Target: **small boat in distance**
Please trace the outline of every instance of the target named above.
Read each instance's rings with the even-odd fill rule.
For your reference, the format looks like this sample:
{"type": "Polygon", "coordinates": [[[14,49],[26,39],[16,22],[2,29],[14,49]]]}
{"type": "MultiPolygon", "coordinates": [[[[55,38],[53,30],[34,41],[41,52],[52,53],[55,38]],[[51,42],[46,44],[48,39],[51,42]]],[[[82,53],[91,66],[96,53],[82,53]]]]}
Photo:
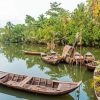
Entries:
{"type": "Polygon", "coordinates": [[[95,61],[85,64],[87,68],[87,69],[91,70],[95,70],[95,68],[99,65],[96,63],[100,63],[100,60],[96,60],[98,61],[95,61]]]}
{"type": "Polygon", "coordinates": [[[78,82],[64,82],[53,80],[46,79],[37,77],[33,77],[24,75],[21,75],[10,73],[0,71],[0,85],[6,86],[12,88],[21,90],[29,92],[42,94],[49,95],[60,95],[67,94],[74,91],[76,89],[81,85],[82,81],[78,82]]]}
{"type": "Polygon", "coordinates": [[[77,64],[83,64],[84,62],[84,58],[79,52],[75,52],[73,57],[74,61],[72,62],[75,62],[77,64]]]}
{"type": "Polygon", "coordinates": [[[44,62],[54,65],[56,65],[61,61],[61,57],[60,59],[57,55],[50,55],[50,56],[44,53],[41,53],[41,58],[44,62]]]}
{"type": "Polygon", "coordinates": [[[41,55],[41,52],[31,51],[22,51],[26,54],[31,55],[41,55]]]}
{"type": "Polygon", "coordinates": [[[91,52],[87,52],[84,56],[84,62],[87,63],[95,61],[95,57],[94,56],[91,52]]]}
{"type": "Polygon", "coordinates": [[[91,62],[86,64],[85,64],[87,68],[87,69],[91,70],[95,70],[96,66],[98,65],[93,62],[91,62]]]}

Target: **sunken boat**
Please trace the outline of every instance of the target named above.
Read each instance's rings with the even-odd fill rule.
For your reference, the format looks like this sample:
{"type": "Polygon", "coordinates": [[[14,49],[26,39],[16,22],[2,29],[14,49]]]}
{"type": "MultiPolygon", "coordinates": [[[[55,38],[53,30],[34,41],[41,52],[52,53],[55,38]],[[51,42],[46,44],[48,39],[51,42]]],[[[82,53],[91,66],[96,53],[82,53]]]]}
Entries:
{"type": "Polygon", "coordinates": [[[24,75],[21,75],[10,73],[0,71],[0,85],[6,86],[14,89],[17,89],[29,92],[42,94],[47,95],[60,95],[67,94],[71,92],[72,92],[79,87],[82,82],[83,81],[77,82],[64,82],[53,80],[46,79],[37,77],[33,77],[24,75]]]}

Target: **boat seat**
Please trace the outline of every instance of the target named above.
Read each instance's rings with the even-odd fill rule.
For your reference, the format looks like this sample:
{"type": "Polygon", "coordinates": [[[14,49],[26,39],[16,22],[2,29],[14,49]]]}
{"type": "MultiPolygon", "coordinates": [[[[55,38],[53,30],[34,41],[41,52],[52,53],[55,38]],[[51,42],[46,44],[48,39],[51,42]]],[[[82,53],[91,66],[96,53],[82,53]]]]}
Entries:
{"type": "Polygon", "coordinates": [[[6,84],[13,86],[17,86],[19,83],[15,81],[9,80],[11,81],[6,82],[6,84]]]}
{"type": "Polygon", "coordinates": [[[40,78],[35,77],[34,80],[34,85],[39,85],[40,83],[40,78]]]}
{"type": "Polygon", "coordinates": [[[45,86],[46,86],[46,79],[41,78],[40,83],[40,85],[45,86]]]}
{"type": "Polygon", "coordinates": [[[8,73],[4,73],[0,75],[0,78],[2,78],[6,76],[7,74],[8,76],[8,73]]]}
{"type": "Polygon", "coordinates": [[[62,84],[59,84],[57,90],[58,91],[60,91],[62,86],[62,84]]]}
{"type": "Polygon", "coordinates": [[[31,81],[30,81],[33,86],[34,83],[34,78],[32,78],[31,81]]]}
{"type": "Polygon", "coordinates": [[[17,81],[17,80],[19,76],[15,74],[12,80],[13,81],[17,81]]]}
{"type": "Polygon", "coordinates": [[[13,80],[14,76],[14,74],[9,74],[7,79],[9,80],[7,81],[12,80],[13,80]]]}
{"type": "Polygon", "coordinates": [[[30,81],[32,77],[26,77],[23,81],[19,82],[20,83],[17,85],[21,87],[29,81],[30,81]]]}
{"type": "Polygon", "coordinates": [[[47,87],[53,87],[53,81],[47,79],[46,84],[47,87]]]}
{"type": "Polygon", "coordinates": [[[21,82],[24,78],[24,76],[19,76],[17,80],[17,82],[21,82]]]}

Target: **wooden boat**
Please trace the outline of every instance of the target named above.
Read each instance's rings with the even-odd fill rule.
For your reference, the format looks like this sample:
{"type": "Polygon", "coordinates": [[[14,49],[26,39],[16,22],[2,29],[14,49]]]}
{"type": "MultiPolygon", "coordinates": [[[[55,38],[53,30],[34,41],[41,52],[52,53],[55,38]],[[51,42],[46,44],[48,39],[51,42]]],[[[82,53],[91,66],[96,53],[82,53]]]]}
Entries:
{"type": "Polygon", "coordinates": [[[83,64],[84,62],[84,58],[80,53],[76,52],[75,52],[73,56],[71,58],[70,54],[67,54],[66,57],[66,62],[69,63],[75,64],[73,63],[78,64],[83,64]]]}
{"type": "Polygon", "coordinates": [[[100,67],[98,71],[97,66],[94,72],[94,88],[95,94],[98,100],[100,100],[100,67]]]}
{"type": "MultiPolygon", "coordinates": [[[[65,60],[67,63],[71,64],[71,63],[74,63],[74,61],[75,60],[74,57],[76,57],[74,56],[79,39],[79,37],[80,36],[79,33],[76,33],[76,36],[75,36],[75,42],[73,43],[73,46],[70,46],[68,45],[68,47],[67,47],[68,49],[67,49],[67,54],[66,54],[65,60]],[[68,47],[69,47],[69,48],[68,47]]],[[[76,62],[76,61],[75,61],[76,62]]]]}
{"type": "Polygon", "coordinates": [[[87,63],[95,61],[95,57],[94,56],[91,52],[87,52],[84,56],[84,61],[87,63]]]}
{"type": "Polygon", "coordinates": [[[97,65],[98,64],[96,64],[93,62],[85,64],[87,68],[87,69],[94,70],[95,70],[95,69],[97,65]]]}
{"type": "Polygon", "coordinates": [[[96,69],[94,68],[96,68],[98,64],[96,63],[100,63],[100,60],[96,60],[98,61],[95,61],[85,64],[87,68],[87,69],[94,70],[96,69]]]}
{"type": "Polygon", "coordinates": [[[53,55],[57,55],[57,53],[55,51],[51,50],[50,49],[50,54],[53,55]]]}
{"type": "Polygon", "coordinates": [[[100,64],[100,60],[95,60],[94,62],[98,64],[100,64]]]}
{"type": "Polygon", "coordinates": [[[57,55],[57,53],[52,50],[50,51],[51,53],[51,55],[46,55],[43,53],[41,53],[41,59],[46,62],[50,64],[56,65],[57,64],[60,62],[62,62],[67,61],[65,59],[68,52],[68,51],[72,49],[72,46],[68,45],[65,45],[63,51],[62,55],[61,56],[57,55]]]}
{"type": "Polygon", "coordinates": [[[41,52],[29,51],[22,51],[26,54],[31,55],[41,55],[41,52]]]}
{"type": "Polygon", "coordinates": [[[41,59],[46,62],[50,64],[56,65],[57,64],[60,62],[61,58],[57,58],[59,57],[56,55],[51,55],[49,56],[46,54],[41,53],[41,59]]]}
{"type": "Polygon", "coordinates": [[[66,58],[66,56],[70,54],[67,53],[72,49],[72,46],[68,45],[65,45],[63,49],[62,56],[65,60],[66,58]]]}
{"type": "Polygon", "coordinates": [[[23,90],[29,92],[42,94],[49,95],[59,95],[66,94],[72,92],[79,87],[82,82],[83,81],[77,82],[64,82],[52,80],[41,78],[28,76],[15,74],[11,73],[4,72],[0,71],[0,85],[2,85],[16,89],[23,90]]]}
{"type": "Polygon", "coordinates": [[[75,52],[73,57],[74,59],[73,63],[74,62],[77,64],[83,64],[84,62],[84,58],[79,52],[75,52]]]}
{"type": "Polygon", "coordinates": [[[72,62],[72,60],[71,56],[74,49],[73,47],[69,45],[65,45],[64,49],[63,50],[62,56],[66,63],[68,63],[68,64],[72,62]]]}

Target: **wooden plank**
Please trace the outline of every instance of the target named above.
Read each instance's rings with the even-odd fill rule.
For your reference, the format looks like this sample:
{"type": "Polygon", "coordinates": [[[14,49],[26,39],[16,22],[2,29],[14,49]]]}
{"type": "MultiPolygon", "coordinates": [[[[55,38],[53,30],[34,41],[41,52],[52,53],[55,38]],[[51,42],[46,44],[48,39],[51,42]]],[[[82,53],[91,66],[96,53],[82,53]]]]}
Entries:
{"type": "Polygon", "coordinates": [[[40,85],[45,86],[46,86],[46,81],[48,80],[41,78],[40,83],[40,85]]]}
{"type": "Polygon", "coordinates": [[[53,87],[53,81],[47,79],[46,83],[47,87],[49,87],[47,86],[53,87]]]}
{"type": "Polygon", "coordinates": [[[59,84],[57,90],[58,91],[60,91],[62,86],[62,84],[59,84]]]}
{"type": "Polygon", "coordinates": [[[31,85],[32,84],[34,83],[34,78],[33,77],[31,85]]]}
{"type": "Polygon", "coordinates": [[[34,80],[34,85],[39,85],[40,83],[41,78],[35,77],[34,80]]]}
{"type": "Polygon", "coordinates": [[[18,84],[18,82],[10,80],[10,82],[9,80],[6,84],[10,86],[17,86],[18,84]]]}
{"type": "Polygon", "coordinates": [[[5,74],[1,74],[0,77],[1,78],[2,78],[7,75],[9,74],[7,73],[3,73],[5,74]]]}
{"type": "Polygon", "coordinates": [[[19,82],[19,85],[17,85],[21,87],[28,82],[30,80],[31,80],[32,77],[26,77],[23,81],[19,82]]]}

